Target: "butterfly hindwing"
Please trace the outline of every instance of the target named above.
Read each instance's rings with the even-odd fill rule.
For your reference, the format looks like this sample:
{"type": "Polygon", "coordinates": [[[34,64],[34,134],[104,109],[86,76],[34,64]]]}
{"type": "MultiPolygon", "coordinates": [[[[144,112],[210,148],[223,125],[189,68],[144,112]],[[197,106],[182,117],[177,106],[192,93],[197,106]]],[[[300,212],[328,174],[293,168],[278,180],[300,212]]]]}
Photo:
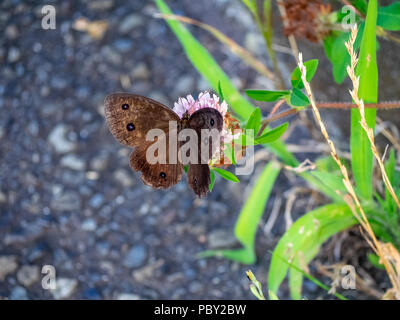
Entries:
{"type": "Polygon", "coordinates": [[[197,195],[200,197],[205,196],[209,190],[209,186],[211,182],[210,174],[210,170],[208,164],[190,164],[188,170],[188,183],[195,193],[197,195]]]}
{"type": "Polygon", "coordinates": [[[170,187],[174,185],[179,182],[182,176],[183,169],[183,165],[181,163],[173,164],[159,164],[161,163],[150,164],[146,159],[146,152],[148,148],[148,145],[146,146],[137,147],[131,154],[130,159],[130,164],[133,169],[141,172],[142,174],[141,178],[144,183],[154,188],[161,188],[165,189],[170,187]]]}

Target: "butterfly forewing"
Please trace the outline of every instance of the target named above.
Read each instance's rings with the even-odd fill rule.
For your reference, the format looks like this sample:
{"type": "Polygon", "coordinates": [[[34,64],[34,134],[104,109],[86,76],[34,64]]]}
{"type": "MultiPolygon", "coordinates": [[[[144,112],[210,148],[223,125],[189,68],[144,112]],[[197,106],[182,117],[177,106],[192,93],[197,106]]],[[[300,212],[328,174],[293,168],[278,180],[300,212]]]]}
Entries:
{"type": "Polygon", "coordinates": [[[107,96],[105,100],[105,114],[108,125],[113,136],[121,143],[130,146],[139,146],[146,142],[146,135],[149,130],[157,128],[162,129],[167,135],[170,120],[179,121],[179,116],[169,108],[160,103],[149,98],[133,94],[121,93],[115,93],[107,96]]]}

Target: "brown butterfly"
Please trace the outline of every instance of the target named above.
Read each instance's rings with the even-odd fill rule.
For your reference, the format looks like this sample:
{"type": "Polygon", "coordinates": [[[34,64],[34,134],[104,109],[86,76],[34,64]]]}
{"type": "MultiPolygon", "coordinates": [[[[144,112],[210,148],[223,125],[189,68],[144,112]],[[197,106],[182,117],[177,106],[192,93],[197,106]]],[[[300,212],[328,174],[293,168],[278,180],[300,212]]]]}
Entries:
{"type": "MultiPolygon", "coordinates": [[[[221,132],[223,125],[223,117],[218,110],[211,108],[203,108],[190,115],[186,112],[181,119],[171,108],[149,98],[134,94],[122,93],[112,93],[105,98],[105,116],[110,130],[113,135],[120,143],[135,148],[130,157],[130,164],[132,169],[142,172],[141,178],[145,184],[155,188],[169,188],[180,181],[184,166],[179,158],[175,162],[171,159],[168,151],[170,142],[172,147],[178,149],[182,146],[183,142],[170,140],[169,135],[177,134],[184,129],[193,129],[200,138],[202,129],[216,129],[221,132]],[[146,136],[150,129],[161,129],[165,134],[166,154],[157,156],[165,156],[166,162],[151,164],[146,158],[147,150],[155,141],[146,141],[146,136]],[[177,121],[175,132],[171,132],[170,121],[177,121]]],[[[188,183],[198,197],[205,196],[209,190],[210,174],[208,162],[216,147],[207,139],[198,144],[197,161],[188,164],[188,183]],[[209,153],[201,152],[203,144],[209,145],[209,153]]]]}

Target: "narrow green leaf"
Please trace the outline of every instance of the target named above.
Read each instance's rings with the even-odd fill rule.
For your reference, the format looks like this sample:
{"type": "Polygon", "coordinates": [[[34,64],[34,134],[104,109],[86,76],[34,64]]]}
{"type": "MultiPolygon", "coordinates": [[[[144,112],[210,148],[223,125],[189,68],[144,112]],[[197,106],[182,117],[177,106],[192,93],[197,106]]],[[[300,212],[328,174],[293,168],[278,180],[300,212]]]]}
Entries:
{"type": "Polygon", "coordinates": [[[223,169],[215,167],[214,166],[213,171],[214,171],[218,174],[223,178],[230,181],[237,183],[240,182],[238,178],[232,173],[223,169]]]}
{"type": "Polygon", "coordinates": [[[258,90],[245,90],[246,94],[251,98],[257,101],[272,102],[285,98],[290,94],[290,91],[286,90],[280,91],[258,90]]]}
{"type": "Polygon", "coordinates": [[[242,1],[252,13],[253,15],[257,14],[257,8],[255,0],[242,0],[242,1]]]}
{"type": "Polygon", "coordinates": [[[347,194],[347,190],[343,183],[343,177],[339,174],[334,174],[332,173],[315,170],[311,172],[311,174],[319,179],[321,183],[322,183],[332,190],[332,194],[336,195],[334,199],[336,202],[340,203],[344,202],[343,197],[343,195],[347,194]]]}
{"type": "Polygon", "coordinates": [[[224,149],[224,153],[226,157],[230,160],[233,165],[237,165],[234,150],[231,144],[226,144],[224,149]]]}
{"type": "Polygon", "coordinates": [[[285,123],[275,128],[260,136],[255,139],[255,143],[256,145],[261,144],[265,144],[273,142],[277,140],[281,137],[288,127],[288,122],[285,123]]]}
{"type": "Polygon", "coordinates": [[[222,103],[225,99],[224,98],[224,97],[222,89],[221,81],[218,81],[218,90],[219,96],[221,100],[222,103]]]}
{"type": "Polygon", "coordinates": [[[269,300],[279,300],[278,296],[273,292],[269,290],[268,292],[269,296],[269,300]]]}
{"type": "MultiPolygon", "coordinates": [[[[346,67],[350,64],[350,57],[345,46],[344,42],[349,40],[350,32],[333,32],[332,35],[325,37],[323,42],[324,46],[325,53],[328,58],[332,64],[332,71],[334,78],[335,82],[339,84],[343,82],[347,75],[346,67]]],[[[365,23],[361,23],[359,27],[359,32],[354,46],[356,51],[359,48],[365,23]]]]}
{"type": "MultiPolygon", "coordinates": [[[[307,81],[310,82],[312,79],[317,69],[318,65],[318,61],[317,59],[313,59],[304,63],[305,66],[307,71],[306,76],[307,81]]],[[[301,89],[304,88],[304,85],[301,78],[301,73],[299,67],[296,67],[292,73],[291,77],[291,81],[293,88],[297,88],[301,89]]]]}
{"type": "MultiPolygon", "coordinates": [[[[320,281],[316,278],[306,272],[295,264],[290,262],[287,260],[283,258],[278,256],[278,258],[282,259],[290,268],[295,270],[300,277],[302,278],[303,276],[307,278],[318,286],[326,291],[329,291],[330,289],[329,287],[325,285],[320,281]]],[[[342,295],[337,293],[333,293],[335,296],[341,300],[348,300],[342,295]]],[[[296,298],[299,299],[301,298],[301,291],[300,289],[299,294],[296,298]]],[[[269,292],[273,292],[270,289],[269,292]]],[[[293,278],[295,277],[291,277],[291,279],[293,278]]]]}
{"type": "MultiPolygon", "coordinates": [[[[395,172],[396,160],[394,150],[392,149],[390,153],[389,158],[386,162],[385,165],[385,170],[389,180],[393,187],[394,183],[395,172]]],[[[385,198],[387,206],[388,214],[389,216],[393,217],[393,213],[394,213],[394,215],[397,210],[397,206],[395,201],[389,191],[388,188],[385,188],[385,198]]]]}
{"type": "Polygon", "coordinates": [[[257,109],[255,109],[251,116],[249,118],[245,127],[245,130],[253,130],[254,134],[255,135],[256,135],[261,125],[261,111],[258,107],[257,109]]]}
{"type": "Polygon", "coordinates": [[[385,270],[384,264],[380,263],[380,259],[377,255],[372,253],[368,253],[367,256],[370,263],[374,266],[379,269],[381,269],[385,270]]]}
{"type": "Polygon", "coordinates": [[[290,97],[290,103],[292,106],[299,107],[304,107],[309,105],[310,103],[308,98],[301,90],[297,88],[293,88],[292,91],[292,93],[290,97]]]}
{"type": "Polygon", "coordinates": [[[215,174],[212,168],[211,167],[210,174],[210,179],[211,181],[209,187],[209,188],[210,193],[213,189],[215,182],[215,174]]]}
{"type": "MultiPolygon", "coordinates": [[[[288,270],[288,266],[280,257],[290,261],[296,261],[300,266],[308,264],[314,258],[323,242],[334,234],[348,228],[358,222],[352,213],[350,208],[345,204],[329,204],[309,212],[297,220],[289,229],[280,240],[274,251],[271,262],[268,277],[268,283],[269,289],[276,294],[288,270]]],[[[301,292],[302,274],[295,270],[291,270],[291,277],[295,276],[296,282],[291,284],[291,291],[298,299],[298,293],[301,292]]]]}
{"type": "MultiPolygon", "coordinates": [[[[368,9],[364,32],[362,38],[359,60],[356,72],[360,77],[359,92],[359,96],[366,103],[376,103],[378,96],[378,74],[376,58],[376,32],[377,10],[377,0],[369,0],[368,9]]],[[[352,168],[357,188],[363,198],[368,199],[372,199],[372,182],[373,156],[369,140],[364,130],[360,124],[361,117],[358,109],[352,109],[351,114],[351,130],[350,145],[352,161],[352,168]]],[[[376,109],[366,109],[365,114],[366,120],[369,127],[375,129],[376,109]]]]}
{"type": "Polygon", "coordinates": [[[396,2],[384,7],[380,7],[378,10],[377,25],[387,30],[393,31],[397,31],[400,30],[400,2],[396,2]]]}

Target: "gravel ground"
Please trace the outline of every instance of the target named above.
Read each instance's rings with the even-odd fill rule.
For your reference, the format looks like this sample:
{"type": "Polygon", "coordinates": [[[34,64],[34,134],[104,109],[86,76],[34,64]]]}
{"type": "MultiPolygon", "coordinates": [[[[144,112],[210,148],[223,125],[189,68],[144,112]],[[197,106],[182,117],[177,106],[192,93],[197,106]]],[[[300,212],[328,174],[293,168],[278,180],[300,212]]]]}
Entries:
{"type": "MultiPolygon", "coordinates": [[[[0,298],[25,299],[253,299],[244,273],[249,267],[225,260],[211,259],[196,259],[196,253],[209,248],[232,247],[236,245],[232,230],[239,211],[253,183],[266,163],[265,159],[258,162],[254,174],[243,178],[240,184],[229,183],[218,179],[212,193],[205,199],[196,199],[187,186],[185,179],[169,191],[157,191],[143,185],[138,174],[130,171],[128,161],[130,150],[118,144],[108,132],[103,115],[103,100],[107,94],[116,91],[128,91],[148,96],[170,105],[180,96],[209,89],[185,57],[179,44],[163,21],[150,17],[156,10],[151,1],[119,1],[115,0],[52,2],[5,0],[0,5],[0,108],[0,298]],[[74,22],[83,16],[91,21],[104,20],[109,24],[102,39],[94,39],[87,33],[73,29],[74,22]],[[41,29],[42,5],[53,4],[57,7],[56,30],[41,29]],[[43,265],[55,266],[58,290],[43,290],[43,265]]],[[[238,1],[195,1],[174,1],[174,11],[214,25],[261,56],[266,58],[260,37],[256,35],[250,17],[238,1]]],[[[272,85],[241,63],[209,35],[196,29],[190,29],[211,51],[240,89],[251,87],[267,87],[272,85]]],[[[261,229],[257,237],[257,263],[250,267],[265,285],[269,260],[267,251],[272,250],[284,230],[283,217],[279,219],[271,234],[264,234],[261,229]]],[[[293,185],[305,185],[289,172],[280,175],[272,196],[281,195],[293,185]]],[[[295,220],[307,205],[311,208],[319,203],[307,194],[298,198],[292,211],[295,220]]],[[[290,142],[302,143],[311,137],[305,128],[296,126],[290,142]]],[[[294,65],[289,55],[279,54],[285,76],[294,65]]],[[[305,282],[305,293],[317,296],[321,293],[313,283],[305,282]]],[[[318,75],[319,80],[332,82],[327,61],[322,59],[326,75],[318,75]]],[[[338,93],[334,90],[317,87],[322,97],[328,99],[338,93]]],[[[309,47],[308,56],[322,56],[320,47],[309,47]]],[[[338,138],[342,134],[340,126],[331,128],[338,138]]],[[[280,297],[287,298],[289,293],[284,288],[280,297]]],[[[273,201],[269,201],[266,213],[271,211],[273,201]]],[[[300,160],[310,155],[302,154],[300,160]]]]}

